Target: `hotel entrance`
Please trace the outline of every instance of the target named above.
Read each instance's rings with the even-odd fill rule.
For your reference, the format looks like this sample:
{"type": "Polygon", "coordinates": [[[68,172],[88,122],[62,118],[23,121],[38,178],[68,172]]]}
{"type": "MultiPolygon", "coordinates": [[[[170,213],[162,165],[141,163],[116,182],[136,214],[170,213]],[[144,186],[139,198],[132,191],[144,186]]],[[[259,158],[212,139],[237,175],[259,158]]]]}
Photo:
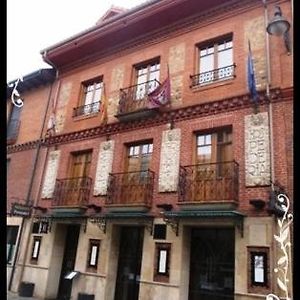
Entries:
{"type": "Polygon", "coordinates": [[[234,250],[235,240],[235,233],[234,228],[191,228],[191,242],[190,265],[189,300],[234,300],[234,266],[235,254],[234,250]]]}

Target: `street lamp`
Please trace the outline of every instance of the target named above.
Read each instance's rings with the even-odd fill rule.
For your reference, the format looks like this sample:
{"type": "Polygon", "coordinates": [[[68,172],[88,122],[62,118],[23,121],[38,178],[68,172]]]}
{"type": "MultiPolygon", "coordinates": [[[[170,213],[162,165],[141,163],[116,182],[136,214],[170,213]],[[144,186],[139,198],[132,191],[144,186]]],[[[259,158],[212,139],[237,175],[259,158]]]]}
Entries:
{"type": "Polygon", "coordinates": [[[275,6],[275,11],[274,16],[268,24],[266,29],[268,33],[268,34],[278,36],[283,36],[286,49],[289,54],[291,51],[290,41],[288,32],[290,28],[290,23],[282,16],[282,12],[280,6],[275,6]]]}
{"type": "Polygon", "coordinates": [[[279,6],[275,6],[275,11],[273,19],[270,21],[267,27],[267,32],[272,35],[281,36],[285,34],[290,28],[290,24],[282,15],[281,9],[279,6]]]}

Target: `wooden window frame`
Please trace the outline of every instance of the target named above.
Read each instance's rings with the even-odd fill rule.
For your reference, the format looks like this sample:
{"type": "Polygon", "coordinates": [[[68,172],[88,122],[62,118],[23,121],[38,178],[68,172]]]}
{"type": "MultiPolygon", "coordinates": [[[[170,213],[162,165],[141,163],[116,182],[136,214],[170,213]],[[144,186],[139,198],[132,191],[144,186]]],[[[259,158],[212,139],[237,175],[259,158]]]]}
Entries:
{"type": "Polygon", "coordinates": [[[81,83],[81,87],[77,106],[74,110],[79,110],[78,112],[74,112],[74,117],[87,116],[99,113],[102,103],[104,88],[103,76],[99,76],[81,83]],[[88,92],[87,90],[89,86],[93,86],[92,95],[92,99],[90,103],[87,103],[87,96],[88,92]],[[97,90],[101,89],[100,99],[95,99],[95,94],[97,90]],[[100,88],[96,88],[96,84],[100,84],[100,88]],[[98,104],[93,106],[93,104],[97,104],[95,103],[100,103],[98,104]],[[90,106],[88,107],[84,107],[88,105],[90,106]]]}
{"type": "Polygon", "coordinates": [[[220,127],[207,130],[199,131],[194,132],[195,147],[193,152],[194,154],[194,164],[197,164],[198,148],[205,146],[211,146],[211,157],[212,155],[211,163],[218,162],[216,163],[223,162],[219,157],[219,151],[222,146],[227,145],[231,145],[232,149],[231,148],[232,155],[233,157],[233,138],[232,140],[233,134],[233,130],[232,126],[227,126],[223,127],[220,127]],[[211,135],[211,143],[209,144],[198,145],[198,137],[200,136],[204,136],[206,135],[211,135]],[[226,132],[230,132],[231,136],[231,140],[230,141],[220,142],[218,140],[219,134],[223,134],[226,132]]]}
{"type": "Polygon", "coordinates": [[[264,293],[269,292],[270,286],[270,256],[269,252],[270,252],[268,247],[247,247],[248,253],[248,292],[253,293],[264,293]],[[263,258],[263,268],[264,281],[262,282],[258,282],[254,280],[255,278],[254,262],[255,256],[262,256],[263,258]]]}
{"type": "Polygon", "coordinates": [[[138,73],[139,69],[143,68],[147,68],[147,78],[146,82],[149,80],[151,71],[150,70],[151,66],[155,64],[158,64],[159,66],[159,75],[161,68],[160,57],[155,57],[155,58],[139,63],[133,66],[133,81],[132,79],[133,85],[137,84],[138,80],[138,73]]]}
{"type": "MultiPolygon", "coordinates": [[[[126,144],[126,153],[125,168],[125,172],[128,172],[130,166],[129,165],[130,158],[135,156],[133,151],[133,154],[130,154],[131,148],[136,147],[140,147],[138,156],[139,160],[139,166],[141,167],[142,163],[142,157],[146,155],[150,155],[151,157],[148,169],[150,168],[153,152],[153,140],[145,140],[147,141],[143,141],[136,143],[134,143],[126,144]],[[147,153],[143,153],[143,146],[145,146],[148,145],[148,151],[147,153]],[[151,146],[151,151],[149,151],[150,149],[151,146]]],[[[143,171],[148,171],[146,170],[141,170],[141,168],[137,171],[135,172],[143,171]]]]}
{"type": "MultiPolygon", "coordinates": [[[[226,48],[226,50],[229,49],[233,49],[233,33],[230,33],[225,35],[211,39],[201,42],[196,45],[197,49],[196,53],[197,57],[197,62],[196,69],[199,74],[200,70],[200,61],[201,53],[200,55],[201,50],[207,49],[208,48],[212,48],[214,49],[213,53],[214,59],[214,69],[218,69],[218,53],[221,51],[218,51],[218,46],[224,44],[228,42],[232,42],[232,46],[230,48],[226,48]]],[[[232,57],[232,65],[233,63],[233,55],[232,57]]],[[[220,50],[223,51],[225,50],[220,50]]]]}
{"type": "Polygon", "coordinates": [[[152,280],[159,282],[169,282],[170,272],[171,252],[171,243],[155,243],[155,250],[154,269],[154,279],[152,280]],[[160,271],[161,257],[162,252],[166,252],[165,263],[165,270],[164,272],[160,271]]]}
{"type": "Polygon", "coordinates": [[[89,244],[87,260],[87,271],[94,272],[96,272],[98,268],[99,257],[100,253],[101,240],[95,239],[89,239],[89,244]],[[93,246],[94,247],[96,247],[96,254],[95,261],[93,264],[91,263],[92,257],[93,246]]]}

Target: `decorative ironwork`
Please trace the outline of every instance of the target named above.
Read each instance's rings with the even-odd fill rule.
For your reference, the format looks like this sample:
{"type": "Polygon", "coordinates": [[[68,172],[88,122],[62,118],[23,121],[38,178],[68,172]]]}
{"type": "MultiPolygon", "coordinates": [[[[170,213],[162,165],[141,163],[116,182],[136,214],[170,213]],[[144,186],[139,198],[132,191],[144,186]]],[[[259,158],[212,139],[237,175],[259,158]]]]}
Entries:
{"type": "Polygon", "coordinates": [[[144,109],[148,109],[147,106],[148,98],[148,94],[153,91],[156,87],[160,85],[160,82],[156,80],[151,80],[146,82],[128,87],[120,90],[120,97],[119,104],[118,115],[129,113],[140,110],[144,109]]]}
{"type": "Polygon", "coordinates": [[[232,64],[234,65],[231,65],[216,69],[208,71],[193,75],[190,75],[191,81],[191,87],[200,86],[202,86],[218,81],[230,79],[235,77],[235,70],[236,64],[232,64]]]}
{"type": "Polygon", "coordinates": [[[106,205],[144,205],[151,208],[152,202],[154,182],[154,172],[149,170],[145,171],[120,173],[109,174],[108,189],[106,205]]]}
{"type": "Polygon", "coordinates": [[[56,182],[54,196],[52,204],[54,206],[83,206],[88,204],[91,187],[92,183],[92,179],[88,177],[75,177],[77,178],[57,179],[56,182]]]}
{"type": "MultiPolygon", "coordinates": [[[[289,254],[288,252],[291,247],[291,243],[289,240],[290,226],[293,221],[293,214],[289,213],[290,203],[289,199],[286,194],[282,193],[277,195],[277,205],[281,207],[284,212],[284,214],[281,219],[279,218],[277,219],[277,223],[279,227],[279,235],[274,235],[275,240],[279,243],[281,250],[283,254],[277,262],[277,266],[273,271],[278,274],[277,281],[279,288],[285,292],[285,300],[291,300],[291,297],[289,297],[289,292],[288,285],[289,281],[288,277],[289,265],[290,264],[289,259],[289,254]]],[[[266,296],[266,300],[280,300],[280,298],[273,294],[269,294],[266,296]]]]}
{"type": "Polygon", "coordinates": [[[21,108],[23,105],[24,104],[22,98],[21,98],[19,93],[17,89],[17,84],[18,86],[20,80],[21,81],[23,82],[23,77],[19,77],[21,78],[18,78],[14,85],[13,92],[12,90],[11,98],[13,105],[15,105],[17,107],[21,108]]]}
{"type": "Polygon", "coordinates": [[[90,221],[92,224],[96,224],[103,233],[106,234],[107,219],[104,217],[98,216],[94,216],[96,217],[90,217],[90,221]]]}
{"type": "Polygon", "coordinates": [[[197,202],[222,201],[227,200],[234,201],[238,201],[238,164],[234,161],[230,162],[223,162],[185,166],[180,166],[179,179],[179,202],[197,202]]]}
{"type": "Polygon", "coordinates": [[[179,219],[177,217],[173,217],[167,216],[166,217],[165,212],[162,212],[164,222],[171,227],[171,228],[176,235],[177,237],[179,233],[179,219]]]}
{"type": "Polygon", "coordinates": [[[99,100],[98,102],[94,102],[90,104],[85,105],[74,108],[73,109],[73,117],[81,116],[84,115],[88,115],[94,113],[96,113],[100,111],[100,106],[101,102],[99,100]]]}

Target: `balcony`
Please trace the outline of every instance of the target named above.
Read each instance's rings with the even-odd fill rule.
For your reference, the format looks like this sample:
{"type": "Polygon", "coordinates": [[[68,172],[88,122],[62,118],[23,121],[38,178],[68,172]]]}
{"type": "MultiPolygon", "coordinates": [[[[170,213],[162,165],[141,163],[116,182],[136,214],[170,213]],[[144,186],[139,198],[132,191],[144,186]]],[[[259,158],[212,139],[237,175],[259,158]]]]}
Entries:
{"type": "Polygon", "coordinates": [[[110,174],[109,178],[108,191],[107,198],[105,203],[107,208],[111,211],[128,211],[141,212],[146,211],[150,209],[152,204],[154,181],[154,172],[149,170],[145,171],[133,172],[122,173],[118,173],[110,174]]]}
{"type": "Polygon", "coordinates": [[[146,82],[128,87],[120,90],[120,95],[119,106],[118,111],[116,117],[122,122],[132,121],[134,120],[152,117],[158,112],[157,108],[147,108],[148,100],[148,94],[161,84],[156,80],[152,80],[146,82]]]}
{"type": "Polygon", "coordinates": [[[8,124],[7,127],[7,144],[12,144],[16,142],[19,133],[20,125],[20,120],[16,119],[11,119],[8,124]]]}
{"type": "Polygon", "coordinates": [[[92,184],[92,179],[88,177],[77,177],[75,178],[57,179],[56,182],[53,201],[52,202],[52,210],[54,214],[66,213],[67,214],[80,214],[84,213],[86,209],[86,205],[88,204],[90,192],[92,184]]]}
{"type": "Polygon", "coordinates": [[[96,102],[89,104],[85,105],[74,108],[73,109],[73,117],[76,117],[89,115],[94,113],[98,113],[100,110],[100,103],[102,102],[98,101],[100,102],[96,102]]]}
{"type": "Polygon", "coordinates": [[[238,203],[238,177],[239,173],[238,168],[238,164],[234,161],[229,162],[223,162],[185,166],[180,166],[179,183],[179,200],[178,204],[187,209],[194,207],[206,209],[225,208],[234,208],[238,203]]]}
{"type": "Polygon", "coordinates": [[[234,64],[228,66],[208,71],[204,72],[194,75],[190,75],[191,81],[191,87],[201,87],[209,84],[226,80],[231,79],[235,77],[235,69],[236,65],[234,64]]]}

